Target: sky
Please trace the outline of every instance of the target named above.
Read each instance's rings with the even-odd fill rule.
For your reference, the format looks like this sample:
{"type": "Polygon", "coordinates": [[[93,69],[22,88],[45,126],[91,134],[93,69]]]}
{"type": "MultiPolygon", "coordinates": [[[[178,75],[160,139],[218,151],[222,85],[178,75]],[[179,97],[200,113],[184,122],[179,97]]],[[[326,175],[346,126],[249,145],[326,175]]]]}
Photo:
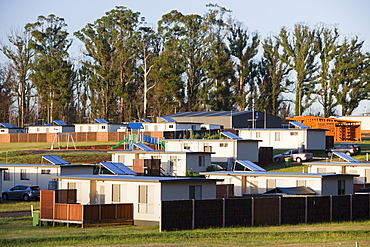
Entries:
{"type": "MultiPolygon", "coordinates": [[[[304,23],[314,27],[321,23],[329,26],[338,28],[343,37],[350,37],[359,36],[360,40],[364,40],[364,52],[370,52],[370,0],[217,0],[188,0],[184,1],[166,0],[73,0],[0,0],[0,42],[6,42],[8,33],[14,29],[22,30],[27,23],[34,23],[39,15],[45,16],[52,14],[65,19],[68,32],[72,34],[105,15],[106,12],[111,10],[117,6],[124,6],[144,16],[147,22],[155,26],[163,15],[175,9],[184,14],[198,14],[202,15],[207,11],[206,4],[215,3],[232,11],[233,17],[244,23],[250,32],[258,32],[261,38],[277,34],[284,25],[289,31],[298,23],[304,23]]],[[[80,56],[81,44],[76,38],[71,37],[74,42],[70,50],[71,56],[76,58],[80,56]]],[[[4,56],[0,55],[0,63],[4,61],[4,56]]],[[[366,107],[370,112],[370,103],[366,107]]]]}

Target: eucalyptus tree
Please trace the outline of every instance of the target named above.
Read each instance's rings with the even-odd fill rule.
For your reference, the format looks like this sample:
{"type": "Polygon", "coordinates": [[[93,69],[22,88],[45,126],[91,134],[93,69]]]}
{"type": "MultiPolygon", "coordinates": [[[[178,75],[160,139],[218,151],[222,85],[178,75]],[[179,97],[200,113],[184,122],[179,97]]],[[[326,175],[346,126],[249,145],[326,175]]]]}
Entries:
{"type": "Polygon", "coordinates": [[[204,64],[207,60],[208,56],[204,33],[203,17],[194,14],[186,15],[174,10],[162,16],[162,18],[158,23],[158,32],[163,41],[164,48],[168,52],[162,52],[160,56],[169,56],[161,61],[173,64],[169,66],[176,66],[184,72],[180,75],[178,75],[181,79],[182,84],[173,97],[184,96],[184,98],[175,98],[174,101],[178,101],[179,103],[185,111],[196,111],[202,108],[200,100],[199,102],[198,95],[199,89],[205,80],[204,64]],[[175,58],[171,55],[174,53],[178,54],[174,60],[169,60],[175,58]]]}
{"type": "Polygon", "coordinates": [[[101,18],[96,20],[93,24],[89,23],[82,29],[73,34],[84,43],[85,53],[87,59],[82,62],[89,72],[89,78],[88,85],[91,91],[90,97],[91,105],[91,109],[93,117],[101,117],[121,121],[130,119],[132,116],[132,103],[133,105],[132,93],[136,91],[137,86],[134,79],[136,71],[136,57],[138,46],[137,42],[138,38],[137,33],[135,29],[138,23],[139,12],[134,12],[121,5],[108,12],[101,18]]]}
{"type": "Polygon", "coordinates": [[[27,32],[31,33],[32,37],[30,43],[30,47],[35,50],[34,59],[32,63],[32,73],[30,76],[37,90],[40,103],[40,111],[42,116],[47,116],[47,122],[51,123],[56,118],[65,120],[68,115],[69,103],[71,99],[72,91],[72,85],[74,74],[71,62],[69,60],[68,50],[72,42],[68,38],[69,33],[65,30],[67,25],[64,19],[51,14],[47,17],[41,16],[37,17],[37,22],[27,24],[25,28],[27,32]]]}
{"type": "Polygon", "coordinates": [[[249,98],[252,98],[255,91],[255,83],[252,78],[251,74],[253,65],[253,58],[257,55],[258,51],[258,47],[260,43],[259,37],[257,33],[251,34],[249,33],[242,23],[235,21],[230,27],[230,33],[227,38],[229,43],[229,47],[231,55],[235,63],[236,84],[234,88],[236,97],[235,98],[237,105],[238,110],[243,110],[247,107],[252,105],[251,101],[246,99],[249,93],[249,98]]]}
{"type": "Polygon", "coordinates": [[[283,94],[289,92],[288,89],[292,82],[288,78],[291,68],[280,60],[281,55],[287,57],[287,54],[279,54],[280,45],[272,37],[267,37],[262,41],[263,54],[256,70],[256,82],[258,89],[258,95],[256,103],[257,110],[265,112],[276,116],[281,115],[282,111],[281,111],[288,103],[283,94]]]}
{"type": "Polygon", "coordinates": [[[314,42],[316,51],[319,52],[320,68],[318,71],[318,85],[314,92],[316,96],[318,103],[322,105],[323,109],[323,116],[327,117],[335,115],[335,109],[339,102],[335,99],[335,93],[338,89],[336,85],[333,80],[331,70],[333,66],[336,59],[338,53],[337,49],[338,45],[339,47],[338,40],[340,36],[337,28],[332,29],[324,27],[319,27],[316,31],[314,42]]]}
{"type": "Polygon", "coordinates": [[[282,56],[280,59],[294,70],[296,79],[295,92],[295,115],[297,116],[302,115],[303,112],[312,105],[313,101],[311,97],[317,75],[316,74],[318,67],[317,61],[315,60],[318,53],[314,47],[315,30],[311,30],[308,25],[300,24],[296,24],[292,33],[289,33],[285,27],[281,29],[279,34],[276,38],[279,44],[283,50],[282,54],[286,54],[289,56],[282,56]]]}
{"type": "Polygon", "coordinates": [[[13,66],[5,65],[1,65],[0,63],[0,103],[1,101],[0,110],[0,121],[3,122],[11,122],[12,103],[12,96],[11,87],[12,81],[14,77],[14,71],[12,67],[13,66]]]}
{"type": "Polygon", "coordinates": [[[364,41],[359,41],[357,36],[351,39],[345,38],[339,48],[339,50],[335,60],[334,67],[332,71],[333,75],[333,83],[336,89],[334,92],[336,99],[341,107],[341,112],[342,116],[349,115],[358,107],[361,100],[369,99],[370,93],[370,83],[369,79],[370,65],[370,55],[362,52],[363,45],[364,41]]]}
{"type": "Polygon", "coordinates": [[[3,53],[8,59],[13,72],[14,72],[14,77],[12,80],[11,89],[16,98],[15,99],[17,111],[18,112],[17,119],[17,125],[23,127],[26,123],[30,123],[32,117],[30,114],[31,100],[33,96],[32,93],[33,85],[29,77],[31,70],[31,64],[34,52],[30,45],[31,35],[26,31],[16,30],[12,30],[8,36],[8,40],[9,44],[1,44],[0,49],[3,53]]]}
{"type": "Polygon", "coordinates": [[[229,33],[229,31],[232,20],[230,16],[230,11],[215,4],[207,4],[208,10],[204,17],[204,29],[209,57],[204,64],[204,69],[206,73],[206,80],[202,85],[198,98],[202,100],[203,109],[209,109],[214,111],[231,110],[234,104],[234,99],[232,89],[234,76],[233,63],[232,63],[230,51],[225,41],[229,33]]]}

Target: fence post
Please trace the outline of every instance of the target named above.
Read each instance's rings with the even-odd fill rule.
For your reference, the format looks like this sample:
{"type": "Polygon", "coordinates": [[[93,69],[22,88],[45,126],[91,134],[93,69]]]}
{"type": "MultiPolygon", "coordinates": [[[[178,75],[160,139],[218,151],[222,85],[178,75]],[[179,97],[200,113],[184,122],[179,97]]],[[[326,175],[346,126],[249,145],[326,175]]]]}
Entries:
{"type": "Polygon", "coordinates": [[[308,198],[306,195],[305,200],[305,223],[307,223],[308,219],[308,198]]]}
{"type": "Polygon", "coordinates": [[[351,222],[353,218],[353,201],[352,194],[350,194],[350,218],[351,222]]]}
{"type": "Polygon", "coordinates": [[[192,199],[192,229],[195,229],[195,201],[196,200],[192,199]]]}
{"type": "Polygon", "coordinates": [[[225,198],[223,198],[223,210],[222,223],[222,227],[225,227],[225,211],[226,213],[225,204],[225,198]]]}
{"type": "Polygon", "coordinates": [[[330,222],[334,221],[333,220],[333,216],[332,214],[333,208],[332,210],[333,205],[332,200],[332,195],[330,195],[330,222]]]}
{"type": "Polygon", "coordinates": [[[251,226],[254,226],[254,197],[252,197],[251,200],[251,226]]]}
{"type": "Polygon", "coordinates": [[[280,195],[279,200],[279,225],[281,225],[282,220],[281,216],[282,217],[281,211],[282,209],[281,204],[282,206],[281,202],[282,198],[280,195]]]}

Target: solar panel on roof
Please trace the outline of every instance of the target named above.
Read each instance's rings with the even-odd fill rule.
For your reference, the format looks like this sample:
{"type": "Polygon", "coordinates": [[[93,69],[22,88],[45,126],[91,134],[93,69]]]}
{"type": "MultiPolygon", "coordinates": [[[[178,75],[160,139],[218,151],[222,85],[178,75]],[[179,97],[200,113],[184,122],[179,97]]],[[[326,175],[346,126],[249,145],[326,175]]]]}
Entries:
{"type": "Polygon", "coordinates": [[[45,155],[41,157],[43,158],[51,163],[55,165],[58,165],[71,164],[60,157],[56,155],[45,155]]]}
{"type": "Polygon", "coordinates": [[[146,145],[142,143],[133,143],[133,145],[140,149],[144,150],[145,151],[153,151],[155,150],[146,145]]]}
{"type": "Polygon", "coordinates": [[[95,119],[94,120],[95,123],[101,123],[99,124],[104,123],[110,123],[104,119],[100,118],[97,118],[95,119]]]}
{"type": "Polygon", "coordinates": [[[45,126],[54,126],[51,124],[45,124],[45,126]]]}
{"type": "Polygon", "coordinates": [[[236,163],[238,163],[248,169],[252,171],[266,172],[266,170],[259,166],[248,160],[236,160],[236,163]]]}
{"type": "Polygon", "coordinates": [[[242,138],[238,136],[231,132],[221,132],[221,134],[231,139],[235,139],[233,140],[238,139],[242,139],[242,138]]]}
{"type": "Polygon", "coordinates": [[[68,124],[64,122],[65,121],[59,120],[54,120],[54,123],[60,126],[65,126],[68,124]]]}
{"type": "Polygon", "coordinates": [[[107,169],[114,174],[119,175],[138,175],[130,169],[128,167],[121,163],[105,162],[101,162],[99,163],[107,169]]]}
{"type": "Polygon", "coordinates": [[[341,152],[333,152],[333,154],[348,162],[360,162],[360,161],[352,157],[351,156],[341,152]]]}
{"type": "Polygon", "coordinates": [[[309,128],[309,127],[299,122],[295,121],[290,121],[290,125],[291,124],[301,129],[305,129],[309,128]]]}
{"type": "Polygon", "coordinates": [[[1,125],[5,128],[16,128],[18,127],[11,125],[13,124],[7,123],[0,123],[0,125],[1,125]]]}
{"type": "Polygon", "coordinates": [[[141,120],[144,122],[152,123],[152,121],[150,119],[144,118],[141,120]]]}
{"type": "Polygon", "coordinates": [[[169,117],[163,116],[165,117],[160,117],[163,119],[167,122],[177,122],[175,120],[170,117],[169,117]]]}

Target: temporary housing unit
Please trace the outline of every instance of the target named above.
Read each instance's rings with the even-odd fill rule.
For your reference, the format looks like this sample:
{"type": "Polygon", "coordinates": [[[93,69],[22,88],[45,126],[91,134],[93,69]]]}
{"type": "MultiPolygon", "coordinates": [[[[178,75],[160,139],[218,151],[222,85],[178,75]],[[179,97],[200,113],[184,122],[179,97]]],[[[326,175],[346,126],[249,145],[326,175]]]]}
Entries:
{"type": "Polygon", "coordinates": [[[341,119],[310,116],[299,116],[292,118],[286,118],[289,120],[296,121],[302,123],[310,128],[323,129],[327,129],[326,136],[334,136],[334,141],[361,141],[361,122],[359,121],[341,120],[341,119]]]}
{"type": "Polygon", "coordinates": [[[25,133],[25,132],[24,128],[21,128],[8,123],[0,123],[0,134],[6,134],[21,133],[25,133]]]}
{"type": "Polygon", "coordinates": [[[64,121],[60,120],[55,120],[54,123],[55,125],[50,124],[40,125],[31,125],[27,127],[28,131],[28,133],[55,133],[74,132],[75,130],[75,126],[66,124],[64,121]]]}
{"type": "Polygon", "coordinates": [[[309,162],[303,164],[308,166],[308,172],[312,173],[335,174],[356,174],[360,176],[354,178],[354,182],[356,190],[365,186],[365,184],[370,184],[370,163],[354,162],[318,162],[312,161],[314,162],[309,162]]]}
{"type": "Polygon", "coordinates": [[[258,111],[208,111],[206,112],[182,112],[169,115],[162,117],[157,117],[157,122],[169,122],[165,119],[172,119],[176,122],[188,122],[221,125],[226,129],[235,128],[281,128],[281,118],[268,114],[258,111]]]}
{"type": "Polygon", "coordinates": [[[63,160],[61,158],[58,162],[54,159],[53,161],[58,163],[37,164],[16,164],[0,163],[0,169],[8,169],[3,171],[2,177],[3,179],[2,184],[3,190],[8,189],[18,184],[29,184],[38,185],[42,189],[57,189],[55,184],[53,181],[52,176],[62,175],[81,174],[93,174],[94,165],[78,165],[70,164],[67,162],[59,162],[63,160]]]}
{"type": "Polygon", "coordinates": [[[124,124],[113,124],[103,119],[96,119],[90,124],[75,124],[75,132],[117,132],[117,130],[121,128],[127,126],[124,124]]]}
{"type": "Polygon", "coordinates": [[[281,128],[277,129],[238,129],[239,136],[245,139],[256,139],[260,140],[259,147],[272,147],[275,149],[297,149],[303,145],[307,150],[326,150],[326,130],[322,129],[300,128],[302,129],[284,129],[281,128]]]}
{"type": "Polygon", "coordinates": [[[190,199],[216,199],[216,180],[212,179],[183,177],[160,177],[138,176],[110,175],[75,175],[71,176],[54,176],[59,182],[59,188],[64,189],[77,188],[77,203],[84,204],[103,204],[126,203],[133,203],[134,207],[134,221],[135,225],[158,225],[161,220],[161,202],[164,201],[190,199]]]}
{"type": "Polygon", "coordinates": [[[198,152],[176,151],[144,151],[135,150],[133,151],[109,151],[112,155],[112,162],[122,163],[134,171],[140,174],[141,173],[139,167],[144,167],[144,175],[145,173],[145,167],[149,167],[156,160],[160,160],[160,165],[155,169],[159,169],[162,171],[162,175],[177,176],[185,176],[187,171],[191,171],[197,173],[202,171],[206,171],[207,167],[211,165],[211,152],[198,152]]]}
{"type": "Polygon", "coordinates": [[[357,177],[360,175],[346,174],[330,174],[308,173],[290,173],[268,172],[259,172],[237,171],[232,172],[228,171],[221,171],[219,172],[204,172],[200,175],[204,175],[208,178],[213,179],[223,179],[223,181],[218,184],[233,184],[235,196],[241,196],[244,194],[261,194],[277,187],[292,187],[303,186],[308,187],[316,192],[317,195],[330,195],[353,194],[353,177],[357,177]]]}
{"type": "Polygon", "coordinates": [[[259,149],[259,144],[260,140],[252,139],[168,139],[164,140],[165,145],[165,151],[177,151],[200,152],[213,152],[212,157],[212,163],[218,164],[230,170],[233,164],[234,160],[249,160],[253,162],[258,163],[259,149]]]}

